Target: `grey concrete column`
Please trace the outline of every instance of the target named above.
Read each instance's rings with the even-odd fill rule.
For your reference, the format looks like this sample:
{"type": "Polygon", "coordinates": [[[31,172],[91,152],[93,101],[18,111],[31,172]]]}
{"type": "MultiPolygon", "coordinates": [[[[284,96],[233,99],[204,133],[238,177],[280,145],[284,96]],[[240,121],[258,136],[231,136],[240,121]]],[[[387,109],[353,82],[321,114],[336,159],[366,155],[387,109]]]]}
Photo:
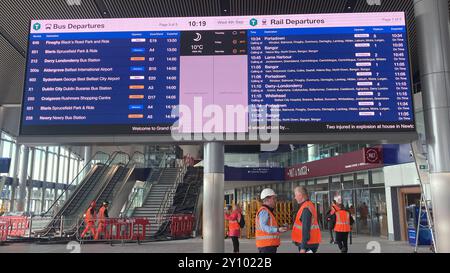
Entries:
{"type": "Polygon", "coordinates": [[[18,172],[20,160],[20,145],[16,144],[15,153],[14,163],[13,174],[13,180],[11,188],[11,193],[10,206],[9,211],[12,212],[14,211],[15,207],[15,203],[16,189],[18,185],[18,172]]]}
{"type": "Polygon", "coordinates": [[[30,185],[28,186],[28,190],[26,208],[26,212],[30,212],[30,207],[32,198],[33,188],[33,176],[35,164],[34,165],[35,161],[36,148],[31,148],[31,157],[30,164],[31,162],[30,168],[30,172],[27,176],[30,178],[29,181],[30,185]]]}
{"type": "MultiPolygon", "coordinates": [[[[92,146],[86,146],[84,149],[84,166],[86,166],[92,158],[93,154],[92,153],[92,146]]],[[[91,166],[87,167],[84,167],[84,171],[83,176],[84,177],[87,175],[91,168],[91,166]]]]}
{"type": "Polygon", "coordinates": [[[20,166],[19,170],[20,174],[19,185],[19,198],[17,201],[17,211],[22,212],[25,210],[26,194],[27,175],[28,167],[29,156],[30,148],[26,146],[23,147],[23,152],[21,155],[20,166]]]}
{"type": "Polygon", "coordinates": [[[0,151],[2,151],[3,146],[3,142],[1,140],[1,131],[2,131],[5,118],[5,112],[4,107],[0,106],[0,151]]]}
{"type": "Polygon", "coordinates": [[[44,159],[44,163],[43,184],[41,190],[42,190],[41,203],[41,207],[40,211],[43,212],[44,212],[45,208],[45,199],[46,187],[46,183],[48,179],[48,163],[49,151],[49,147],[46,147],[45,152],[44,159]]]}
{"type": "MultiPolygon", "coordinates": [[[[71,181],[70,180],[70,169],[71,159],[71,155],[72,151],[70,147],[68,150],[68,160],[67,167],[66,180],[65,184],[68,186],[69,185],[71,181]]],[[[65,192],[66,201],[68,198],[69,194],[69,190],[68,188],[65,192]]]]}
{"type": "Polygon", "coordinates": [[[205,144],[204,149],[204,181],[203,204],[203,253],[224,253],[225,250],[224,245],[224,143],[215,142],[205,144]]]}
{"type": "Polygon", "coordinates": [[[420,63],[421,82],[423,89],[425,122],[429,156],[431,193],[436,237],[436,250],[441,253],[450,251],[450,126],[450,46],[448,0],[415,0],[414,3],[417,29],[420,63]]]}
{"type": "Polygon", "coordinates": [[[60,167],[61,148],[59,145],[58,148],[56,159],[56,174],[54,194],[54,201],[55,203],[58,197],[58,190],[60,167]]]}

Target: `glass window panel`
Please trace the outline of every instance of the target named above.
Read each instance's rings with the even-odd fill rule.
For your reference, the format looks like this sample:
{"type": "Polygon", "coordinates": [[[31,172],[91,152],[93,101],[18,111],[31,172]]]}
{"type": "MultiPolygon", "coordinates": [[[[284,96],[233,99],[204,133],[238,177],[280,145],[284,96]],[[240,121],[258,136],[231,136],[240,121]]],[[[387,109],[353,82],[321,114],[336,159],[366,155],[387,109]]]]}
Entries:
{"type": "Polygon", "coordinates": [[[373,171],[372,172],[372,183],[377,185],[384,184],[385,182],[384,178],[384,174],[382,170],[375,170],[373,171]]]}
{"type": "Polygon", "coordinates": [[[355,188],[359,188],[368,187],[369,185],[369,174],[366,170],[366,172],[361,172],[357,173],[357,177],[355,183],[355,188]]]}
{"type": "Polygon", "coordinates": [[[329,177],[324,177],[322,178],[318,178],[317,180],[317,184],[328,184],[329,180],[329,177]]]}

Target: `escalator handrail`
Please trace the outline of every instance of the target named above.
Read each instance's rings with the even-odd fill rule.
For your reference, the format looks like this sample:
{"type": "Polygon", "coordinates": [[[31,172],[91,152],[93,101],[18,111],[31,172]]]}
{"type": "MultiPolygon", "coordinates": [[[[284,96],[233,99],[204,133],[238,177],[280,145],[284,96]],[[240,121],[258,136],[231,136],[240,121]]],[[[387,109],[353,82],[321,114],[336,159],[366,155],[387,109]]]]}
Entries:
{"type": "MultiPolygon", "coordinates": [[[[124,155],[128,157],[128,161],[129,159],[129,155],[126,153],[118,151],[114,152],[113,153],[108,161],[105,165],[104,168],[98,178],[98,181],[101,181],[103,179],[109,180],[103,177],[105,177],[105,174],[108,174],[108,171],[112,165],[114,165],[116,158],[120,155],[124,155]]],[[[80,213],[79,211],[77,216],[76,212],[71,214],[76,216],[72,218],[76,218],[78,222],[82,217],[85,212],[83,209],[80,213]]],[[[62,212],[63,214],[67,207],[66,205],[70,205],[74,198],[70,198],[72,199],[64,206],[65,208],[62,212]]],[[[67,229],[69,230],[74,228],[72,227],[71,227],[67,229]]],[[[108,184],[106,181],[104,182],[107,184],[108,184]]]]}
{"type": "MultiPolygon", "coordinates": [[[[79,185],[76,190],[70,197],[68,200],[66,200],[63,206],[60,211],[55,215],[58,216],[59,216],[66,211],[67,207],[71,204],[80,191],[90,179],[86,179],[83,184],[79,185]]],[[[98,178],[99,181],[102,177],[103,177],[105,173],[109,168],[112,163],[116,157],[118,152],[114,152],[113,154],[108,157],[108,161],[105,163],[103,167],[104,167],[103,170],[99,171],[101,172],[98,178]]]]}
{"type": "MultiPolygon", "coordinates": [[[[114,165],[113,163],[115,163],[116,157],[120,156],[118,155],[123,155],[127,156],[127,159],[125,160],[129,160],[129,156],[127,153],[115,151],[111,156],[111,158],[108,163],[107,163],[98,180],[100,181],[104,176],[107,172],[108,169],[114,165]]],[[[107,181],[106,180],[105,185],[108,185],[109,182],[107,181]]],[[[102,192],[103,192],[103,189],[99,190],[102,192]]],[[[81,213],[84,214],[84,211],[81,213]]],[[[111,177],[112,178],[114,175],[111,177]]]]}
{"type": "MultiPolygon", "coordinates": [[[[88,162],[83,168],[72,181],[70,184],[68,184],[66,188],[59,196],[46,212],[40,214],[43,217],[49,213],[60,200],[61,198],[81,175],[84,174],[88,166],[90,166],[91,169],[93,166],[92,162],[98,155],[102,155],[106,156],[107,159],[105,163],[109,161],[110,157],[110,155],[106,153],[98,151],[92,156],[88,162]]],[[[84,183],[79,185],[79,189],[86,181],[84,181],[84,183]]],[[[76,193],[74,191],[74,193],[72,195],[76,193]]]]}
{"type": "Polygon", "coordinates": [[[125,167],[125,170],[128,170],[123,179],[127,181],[121,181],[124,182],[120,184],[123,184],[117,189],[113,189],[112,194],[112,199],[114,199],[117,194],[122,191],[122,190],[126,183],[128,181],[135,169],[137,164],[140,163],[134,158],[139,155],[140,156],[145,159],[145,155],[143,153],[139,152],[134,152],[130,159],[128,163],[125,167]]]}
{"type": "MultiPolygon", "coordinates": [[[[65,201],[64,204],[56,214],[52,216],[52,219],[45,229],[44,236],[48,234],[52,229],[57,228],[56,225],[58,222],[58,220],[62,220],[62,216],[78,194],[79,192],[86,184],[91,178],[87,179],[84,179],[84,182],[78,186],[76,190],[72,193],[68,200],[65,201]]],[[[109,168],[116,158],[122,152],[114,152],[110,155],[102,152],[97,152],[94,156],[85,167],[89,165],[96,155],[103,154],[107,155],[107,159],[106,163],[102,164],[103,168],[100,172],[98,177],[98,181],[102,179],[105,173],[109,168]]],[[[63,195],[62,193],[59,198],[63,195]]],[[[95,165],[100,165],[99,163],[95,165]]],[[[64,231],[59,231],[62,232],[64,231]]]]}
{"type": "MultiPolygon", "coordinates": [[[[135,156],[137,155],[146,156],[142,153],[138,152],[134,152],[131,158],[128,154],[126,154],[128,157],[128,161],[124,167],[124,170],[121,171],[124,171],[131,168],[130,166],[132,163],[135,167],[135,156]]],[[[109,181],[109,182],[107,182],[96,197],[94,202],[98,202],[100,198],[106,190],[108,187],[109,183],[113,182],[112,181],[115,176],[115,174],[114,174],[109,181]]],[[[112,193],[114,197],[116,193],[114,189],[113,189],[112,193]]],[[[122,177],[122,173],[120,173],[118,178],[120,178],[121,175],[122,177]]],[[[129,170],[126,172],[129,173],[129,170]]],[[[120,171],[119,169],[116,171],[120,171]]],[[[124,175],[128,176],[127,174],[124,175]]],[[[117,183],[119,182],[118,180],[117,183]]]]}

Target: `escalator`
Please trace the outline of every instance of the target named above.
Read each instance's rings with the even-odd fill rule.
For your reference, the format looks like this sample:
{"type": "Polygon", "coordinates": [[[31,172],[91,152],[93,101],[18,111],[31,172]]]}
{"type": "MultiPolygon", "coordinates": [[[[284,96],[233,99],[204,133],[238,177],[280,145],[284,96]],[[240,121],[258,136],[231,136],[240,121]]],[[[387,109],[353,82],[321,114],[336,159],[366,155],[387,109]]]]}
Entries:
{"type": "Polygon", "coordinates": [[[91,166],[93,166],[75,190],[60,209],[57,209],[57,204],[63,195],[68,194],[64,191],[49,211],[42,216],[48,216],[52,208],[54,213],[50,222],[44,230],[35,233],[40,237],[52,237],[58,230],[60,235],[64,234],[68,236],[72,236],[76,232],[79,220],[92,202],[106,186],[110,184],[114,177],[121,176],[116,172],[120,169],[117,165],[129,163],[129,157],[126,153],[116,152],[105,161],[98,163],[98,161],[92,159],[79,174],[80,177],[91,166]]]}
{"type": "Polygon", "coordinates": [[[118,165],[113,167],[117,168],[114,172],[114,174],[111,179],[106,185],[104,189],[100,194],[100,195],[96,200],[97,209],[98,208],[102,205],[102,203],[107,201],[112,203],[112,199],[116,186],[120,186],[120,184],[124,182],[125,178],[129,173],[130,169],[125,166],[121,165],[118,165]]]}

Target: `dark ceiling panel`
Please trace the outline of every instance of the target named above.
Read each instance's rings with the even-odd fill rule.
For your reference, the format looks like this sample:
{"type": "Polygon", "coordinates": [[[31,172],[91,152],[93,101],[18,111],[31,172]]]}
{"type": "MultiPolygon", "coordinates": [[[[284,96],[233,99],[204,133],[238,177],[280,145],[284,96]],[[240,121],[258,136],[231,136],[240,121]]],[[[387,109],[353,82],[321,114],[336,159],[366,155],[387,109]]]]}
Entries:
{"type": "Polygon", "coordinates": [[[30,1],[18,0],[0,0],[0,26],[24,48],[27,48],[27,37],[29,29],[29,24],[30,20],[51,19],[70,19],[93,18],[100,18],[101,16],[93,0],[34,0],[30,1]],[[79,5],[75,4],[77,3],[82,3],[79,5]]]}
{"type": "Polygon", "coordinates": [[[132,0],[134,1],[126,0],[104,0],[104,2],[109,11],[111,16],[115,18],[131,18],[154,17],[185,17],[216,16],[220,16],[220,0],[132,0]]]}
{"type": "Polygon", "coordinates": [[[8,42],[3,36],[0,36],[0,105],[11,104],[21,104],[21,96],[23,87],[25,64],[25,60],[8,42]]]}
{"type": "Polygon", "coordinates": [[[231,0],[231,15],[237,16],[242,15],[286,14],[297,14],[320,13],[331,13],[342,12],[345,8],[346,0],[328,0],[324,1],[312,0],[231,0]]]}

